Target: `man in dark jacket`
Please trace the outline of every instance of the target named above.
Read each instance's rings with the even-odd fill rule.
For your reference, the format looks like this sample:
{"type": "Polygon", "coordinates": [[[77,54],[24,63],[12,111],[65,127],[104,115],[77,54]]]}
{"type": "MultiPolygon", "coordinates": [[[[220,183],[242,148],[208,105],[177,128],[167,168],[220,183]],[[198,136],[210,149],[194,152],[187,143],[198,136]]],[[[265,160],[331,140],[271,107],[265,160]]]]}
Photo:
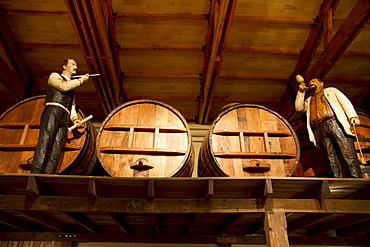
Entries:
{"type": "Polygon", "coordinates": [[[84,81],[88,80],[89,75],[87,74],[77,79],[70,79],[76,72],[77,68],[77,64],[74,59],[66,59],[63,64],[63,70],[61,74],[53,72],[49,77],[47,88],[46,105],[41,117],[41,123],[39,137],[34,157],[31,173],[42,173],[51,174],[55,172],[61,160],[61,155],[65,144],[69,120],[70,118],[74,124],[79,122],[75,107],[74,89],[82,85],[84,81]]]}

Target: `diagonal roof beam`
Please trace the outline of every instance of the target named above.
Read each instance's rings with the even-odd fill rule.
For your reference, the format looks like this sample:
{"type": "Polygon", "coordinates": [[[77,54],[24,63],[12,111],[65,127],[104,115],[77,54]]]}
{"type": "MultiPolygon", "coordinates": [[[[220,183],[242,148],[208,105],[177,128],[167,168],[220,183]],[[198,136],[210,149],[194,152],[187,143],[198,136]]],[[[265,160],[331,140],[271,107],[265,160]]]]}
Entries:
{"type": "Polygon", "coordinates": [[[359,0],[358,2],[347,17],[343,23],[339,28],[320,57],[305,76],[309,80],[315,77],[323,79],[329,72],[333,68],[335,64],[358,35],[362,30],[368,23],[370,15],[370,1],[366,0],[359,0]]]}
{"type": "MultiPolygon", "coordinates": [[[[316,62],[306,74],[304,70],[300,72],[303,76],[308,81],[316,77],[322,79],[326,76],[356,37],[367,24],[370,16],[370,2],[367,0],[359,0],[337,31],[334,36],[327,45],[327,46],[316,62]]],[[[283,116],[293,115],[294,111],[294,105],[293,101],[295,97],[294,93],[298,90],[298,84],[290,82],[291,88],[290,98],[285,97],[279,109],[285,112],[279,111],[283,116]]],[[[293,76],[300,73],[295,69],[293,76]]],[[[284,96],[288,96],[286,92],[284,96]]],[[[327,10],[331,13],[330,9],[327,10]]]]}
{"type": "Polygon", "coordinates": [[[17,42],[9,24],[6,19],[5,15],[0,15],[0,54],[5,55],[0,57],[0,81],[12,94],[16,100],[22,100],[29,93],[27,90],[27,86],[29,86],[32,80],[29,74],[28,66],[22,54],[16,46],[17,42]]]}
{"type": "Polygon", "coordinates": [[[295,98],[295,93],[298,89],[298,86],[295,82],[294,76],[298,74],[305,75],[310,65],[323,37],[325,36],[324,30],[325,24],[325,20],[327,20],[327,16],[334,13],[337,6],[340,0],[324,0],[318,12],[316,19],[314,19],[315,23],[312,27],[309,35],[304,46],[303,50],[301,50],[301,55],[291,76],[286,89],[283,95],[282,100],[277,111],[281,114],[286,117],[291,114],[294,110],[292,108],[293,104],[292,102],[295,98]]]}
{"type": "Polygon", "coordinates": [[[113,20],[112,7],[112,0],[98,0],[94,1],[86,0],[64,0],[81,47],[90,73],[100,73],[101,76],[93,78],[94,83],[97,90],[104,109],[107,114],[123,102],[120,95],[123,95],[121,81],[122,83],[119,58],[117,48],[116,34],[113,20]]]}
{"type": "Polygon", "coordinates": [[[226,45],[231,26],[232,21],[236,6],[237,0],[212,0],[210,8],[210,18],[208,26],[208,30],[206,40],[206,48],[203,67],[201,88],[199,97],[198,110],[197,123],[204,124],[207,122],[216,84],[219,74],[226,45]]]}

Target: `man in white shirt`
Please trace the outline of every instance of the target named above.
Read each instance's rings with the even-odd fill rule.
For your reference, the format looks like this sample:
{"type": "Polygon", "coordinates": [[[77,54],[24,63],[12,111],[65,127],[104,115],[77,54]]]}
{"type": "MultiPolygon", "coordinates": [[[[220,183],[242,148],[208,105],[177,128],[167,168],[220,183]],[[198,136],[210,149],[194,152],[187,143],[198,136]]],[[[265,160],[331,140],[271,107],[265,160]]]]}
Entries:
{"type": "Polygon", "coordinates": [[[54,173],[61,160],[61,156],[65,143],[68,127],[69,119],[71,119],[74,124],[79,122],[79,121],[75,107],[74,89],[83,84],[90,76],[87,74],[78,79],[70,79],[76,73],[77,67],[77,62],[73,59],[66,59],[63,64],[63,70],[61,74],[53,72],[49,77],[48,82],[46,100],[46,104],[41,117],[40,130],[39,137],[34,157],[31,173],[43,173],[50,174],[54,173]]]}
{"type": "Polygon", "coordinates": [[[363,178],[362,174],[354,145],[354,133],[351,125],[356,126],[360,124],[358,116],[351,102],[344,94],[334,87],[324,88],[324,84],[320,79],[314,78],[309,83],[309,87],[306,86],[302,77],[298,75],[297,80],[300,84],[295,103],[295,107],[297,111],[307,111],[307,128],[310,140],[318,147],[323,148],[325,159],[330,166],[333,173],[334,177],[344,177],[346,173],[344,170],[348,168],[350,177],[363,178]],[[312,95],[305,100],[305,92],[310,89],[313,90],[312,95]],[[345,165],[341,166],[340,157],[343,158],[345,165]]]}

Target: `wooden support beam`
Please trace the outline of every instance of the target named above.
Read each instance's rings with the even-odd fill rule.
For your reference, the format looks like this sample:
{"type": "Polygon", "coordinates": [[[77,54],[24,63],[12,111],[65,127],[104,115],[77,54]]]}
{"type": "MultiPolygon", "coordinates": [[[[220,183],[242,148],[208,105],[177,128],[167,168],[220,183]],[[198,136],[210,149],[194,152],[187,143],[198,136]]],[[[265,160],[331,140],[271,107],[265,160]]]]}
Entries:
{"type": "Polygon", "coordinates": [[[347,237],[353,236],[361,232],[369,232],[370,230],[370,220],[368,220],[357,224],[341,228],[336,230],[337,237],[338,236],[344,236],[342,237],[349,236],[347,237]]]}
{"type": "Polygon", "coordinates": [[[195,229],[197,226],[201,218],[201,214],[195,214],[195,216],[193,216],[193,217],[190,224],[189,224],[187,232],[188,235],[192,234],[195,229]]]}
{"type": "Polygon", "coordinates": [[[343,215],[340,217],[334,218],[331,220],[325,223],[318,226],[314,226],[307,229],[309,235],[320,234],[318,233],[326,232],[331,230],[335,230],[359,223],[370,221],[370,214],[345,214],[347,215],[343,215]]]}
{"type": "Polygon", "coordinates": [[[155,195],[154,192],[155,194],[154,187],[154,180],[149,180],[148,187],[148,198],[150,199],[154,199],[155,195]]]}
{"type": "Polygon", "coordinates": [[[326,18],[329,14],[333,14],[340,0],[324,0],[319,10],[310,32],[303,49],[301,51],[301,55],[292,74],[291,78],[288,82],[288,85],[282,97],[282,100],[279,106],[278,111],[280,114],[287,118],[294,112],[294,104],[295,94],[298,90],[298,86],[295,80],[295,75],[300,74],[305,75],[308,69],[324,35],[323,27],[325,23],[326,18]]]}
{"type": "Polygon", "coordinates": [[[346,50],[355,39],[362,30],[368,23],[370,15],[370,1],[366,0],[359,0],[335,34],[321,56],[318,59],[304,78],[308,81],[314,78],[318,78],[322,79],[326,76],[346,50]]]}
{"type": "Polygon", "coordinates": [[[211,3],[211,11],[206,40],[206,50],[204,58],[202,83],[201,86],[199,98],[197,123],[203,124],[207,122],[210,109],[216,84],[220,71],[223,57],[235,9],[237,0],[213,0],[211,3]]]}
{"type": "Polygon", "coordinates": [[[122,103],[122,92],[120,65],[117,52],[117,44],[112,12],[112,1],[104,1],[100,0],[92,1],[85,0],[79,1],[69,0],[65,0],[65,3],[81,47],[90,73],[99,73],[101,76],[93,78],[94,83],[106,114],[110,112],[122,103]]]}
{"type": "Polygon", "coordinates": [[[279,211],[274,211],[266,212],[265,216],[264,225],[265,232],[266,236],[267,247],[284,247],[289,246],[289,243],[287,231],[287,224],[285,214],[285,212],[281,210],[277,210],[279,211]]]}
{"type": "MultiPolygon", "coordinates": [[[[73,234],[47,233],[37,232],[39,233],[9,232],[5,232],[0,235],[0,240],[5,241],[57,241],[66,242],[73,240],[73,242],[111,242],[134,243],[182,243],[205,244],[218,244],[222,243],[229,244],[264,245],[266,245],[266,241],[264,236],[240,236],[200,235],[174,235],[168,234],[164,235],[146,234],[123,234],[103,233],[99,234],[83,233],[73,234]]],[[[353,246],[368,247],[368,238],[364,237],[316,237],[292,236],[288,238],[291,245],[311,245],[318,246],[322,245],[341,246],[353,246]]]]}
{"type": "Polygon", "coordinates": [[[266,178],[266,180],[255,190],[251,193],[251,197],[254,198],[267,198],[273,194],[273,189],[272,182],[270,178],[266,178]]]}
{"type": "Polygon", "coordinates": [[[206,199],[208,200],[213,197],[214,193],[214,180],[208,180],[208,184],[207,188],[206,199]]]}
{"type": "Polygon", "coordinates": [[[19,211],[16,213],[21,214],[24,216],[24,217],[32,219],[34,221],[38,222],[38,223],[48,227],[54,231],[61,232],[63,232],[64,231],[62,223],[54,219],[44,212],[40,211],[39,212],[35,211],[29,212],[31,211],[19,211]]]}
{"type": "Polygon", "coordinates": [[[226,220],[226,221],[222,223],[222,226],[220,230],[219,231],[220,234],[224,234],[227,230],[229,228],[231,228],[238,223],[238,221],[244,217],[246,215],[244,214],[231,214],[226,220]]]}
{"type": "Polygon", "coordinates": [[[315,185],[309,188],[305,192],[298,196],[298,198],[312,198],[323,199],[329,197],[331,193],[331,191],[327,180],[323,180],[321,181],[317,181],[319,182],[315,185]]]}
{"type": "Polygon", "coordinates": [[[95,224],[82,213],[72,212],[65,212],[64,214],[66,215],[75,222],[81,226],[88,231],[94,233],[96,232],[96,229],[95,224]]]}
{"type": "Polygon", "coordinates": [[[2,212],[0,212],[0,223],[8,226],[14,229],[25,232],[30,232],[35,230],[36,229],[36,225],[30,223],[25,221],[21,220],[18,218],[2,212]]]}
{"type": "Polygon", "coordinates": [[[155,230],[155,234],[160,234],[160,226],[159,219],[159,215],[160,214],[157,213],[153,214],[153,218],[155,230]]]}
{"type": "Polygon", "coordinates": [[[98,193],[97,190],[98,190],[96,185],[96,181],[95,180],[91,178],[91,179],[88,180],[88,189],[87,194],[91,197],[98,197],[98,193]]]}
{"type": "Polygon", "coordinates": [[[123,233],[127,234],[129,233],[128,228],[129,228],[122,216],[121,214],[117,213],[108,213],[108,214],[117,225],[123,233]]]}
{"type": "Polygon", "coordinates": [[[319,214],[308,214],[295,220],[294,221],[289,223],[288,228],[288,233],[290,233],[303,228],[306,229],[330,220],[334,219],[339,217],[343,215],[335,214],[328,214],[323,213],[319,214]]]}
{"type": "Polygon", "coordinates": [[[41,194],[42,188],[41,184],[40,184],[34,176],[30,176],[28,179],[27,187],[26,190],[32,194],[34,196],[39,196],[41,194]]]}

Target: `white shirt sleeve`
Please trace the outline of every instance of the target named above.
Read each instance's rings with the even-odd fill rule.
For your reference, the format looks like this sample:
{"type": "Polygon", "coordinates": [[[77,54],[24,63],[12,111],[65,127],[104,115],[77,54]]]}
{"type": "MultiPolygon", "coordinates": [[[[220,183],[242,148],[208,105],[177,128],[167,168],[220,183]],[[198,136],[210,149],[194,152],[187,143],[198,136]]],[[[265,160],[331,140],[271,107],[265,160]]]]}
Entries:
{"type": "Polygon", "coordinates": [[[49,76],[48,83],[49,86],[52,86],[61,91],[68,91],[76,88],[82,84],[84,82],[80,79],[75,79],[64,81],[60,74],[54,72],[49,76]]]}

